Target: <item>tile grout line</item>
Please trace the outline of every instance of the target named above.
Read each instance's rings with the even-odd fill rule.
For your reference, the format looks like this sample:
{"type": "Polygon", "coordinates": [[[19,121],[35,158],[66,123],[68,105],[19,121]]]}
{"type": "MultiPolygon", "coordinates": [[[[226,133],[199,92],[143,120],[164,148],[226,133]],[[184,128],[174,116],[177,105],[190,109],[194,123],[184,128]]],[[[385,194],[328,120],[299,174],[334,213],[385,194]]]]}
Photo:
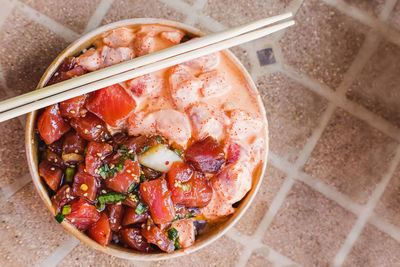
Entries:
{"type": "MultiPolygon", "coordinates": [[[[254,243],[254,239],[253,239],[249,236],[243,234],[235,228],[233,228],[227,232],[226,236],[227,236],[233,240],[241,244],[245,247],[245,251],[249,244],[250,244],[254,243]]],[[[256,243],[252,248],[252,252],[254,252],[259,249],[268,249],[269,251],[275,259],[275,261],[284,261],[288,263],[286,264],[293,264],[297,265],[297,263],[296,263],[289,258],[282,254],[276,251],[272,248],[262,243],[256,243]]],[[[248,252],[242,251],[241,251],[242,254],[248,252]]],[[[245,266],[245,264],[241,264],[240,266],[245,266]]]]}
{"type": "MultiPolygon", "coordinates": [[[[0,85],[2,86],[2,90],[6,95],[9,98],[16,96],[15,92],[8,87],[7,84],[2,67],[1,62],[0,63],[0,85]]],[[[25,132],[25,124],[26,126],[25,119],[25,115],[21,116],[18,116],[17,118],[21,125],[25,132]]]]}
{"type": "Polygon", "coordinates": [[[379,217],[375,214],[373,213],[370,218],[368,222],[376,227],[381,231],[385,233],[395,240],[400,243],[400,227],[394,225],[379,217]]]}
{"type": "Polygon", "coordinates": [[[71,238],[63,243],[48,257],[40,264],[40,266],[47,267],[53,266],[57,266],[58,263],[68,255],[69,255],[72,250],[78,245],[80,241],[74,237],[72,236],[71,238]]]}
{"type": "Polygon", "coordinates": [[[336,266],[341,266],[343,263],[346,257],[351,250],[353,246],[367,222],[369,218],[372,214],[375,207],[388,184],[396,169],[396,168],[400,162],[400,145],[398,145],[395,155],[391,162],[388,170],[376,187],[371,196],[369,201],[365,206],[362,212],[358,218],[356,223],[351,230],[341,248],[334,258],[333,265],[336,266]]]}
{"type": "Polygon", "coordinates": [[[114,1],[115,0],[101,0],[100,4],[97,7],[95,11],[88,22],[85,28],[84,33],[86,33],[98,27],[101,23],[104,17],[110,8],[114,1]]]}
{"type": "MultiPolygon", "coordinates": [[[[391,25],[387,25],[385,21],[388,18],[383,18],[383,20],[375,18],[369,15],[355,7],[347,3],[342,0],[321,0],[325,3],[336,8],[338,10],[344,14],[356,20],[378,32],[388,40],[400,46],[400,33],[389,26],[391,25]]],[[[387,10],[383,10],[379,17],[389,16],[391,14],[387,10]]],[[[390,4],[394,6],[393,2],[389,2],[386,4],[390,4]]]]}
{"type": "Polygon", "coordinates": [[[30,183],[31,181],[30,173],[28,172],[20,178],[14,182],[7,186],[4,186],[0,188],[1,195],[0,199],[1,203],[3,203],[13,196],[16,193],[30,183]]]}
{"type": "Polygon", "coordinates": [[[7,6],[8,9],[6,11],[3,5],[2,9],[3,8],[2,12],[4,12],[0,18],[0,27],[2,27],[4,22],[5,22],[8,17],[14,9],[16,4],[16,1],[12,0],[10,6],[7,6]]]}
{"type": "Polygon", "coordinates": [[[45,27],[58,35],[63,38],[67,41],[71,42],[76,40],[80,35],[67,27],[59,23],[45,15],[23,3],[19,1],[17,1],[17,6],[19,10],[20,10],[32,20],[41,25],[45,27]]]}
{"type": "MultiPolygon", "coordinates": [[[[351,251],[354,245],[364,228],[369,218],[373,213],[373,209],[374,209],[395,171],[396,167],[400,160],[400,145],[398,145],[395,155],[391,162],[386,174],[383,176],[370,197],[368,203],[364,206],[355,223],[350,231],[341,247],[333,259],[333,266],[342,266],[347,256],[351,251]]],[[[357,72],[361,71],[373,54],[378,49],[380,42],[379,37],[377,37],[370,31],[367,35],[363,45],[356,58],[353,62],[350,68],[346,73],[345,78],[350,77],[354,80],[357,72]]],[[[382,20],[386,20],[394,6],[393,1],[386,3],[384,8],[381,12],[380,17],[382,20]]],[[[346,89],[351,86],[351,82],[344,79],[337,92],[342,95],[341,96],[346,98],[346,89]]]]}
{"type": "Polygon", "coordinates": [[[198,22],[199,18],[199,13],[200,15],[207,2],[207,0],[197,0],[192,6],[195,12],[186,12],[188,13],[184,22],[187,24],[191,25],[195,25],[198,22]],[[192,13],[194,14],[192,15],[191,13],[192,13]]]}
{"type": "Polygon", "coordinates": [[[345,110],[352,115],[366,122],[366,123],[384,133],[395,140],[400,141],[400,129],[395,126],[385,119],[368,110],[362,106],[356,103],[349,100],[344,96],[336,93],[322,84],[317,81],[315,81],[311,78],[297,74],[290,66],[286,66],[282,71],[282,73],[303,85],[308,89],[324,97],[329,101],[333,102],[337,106],[345,110]]]}

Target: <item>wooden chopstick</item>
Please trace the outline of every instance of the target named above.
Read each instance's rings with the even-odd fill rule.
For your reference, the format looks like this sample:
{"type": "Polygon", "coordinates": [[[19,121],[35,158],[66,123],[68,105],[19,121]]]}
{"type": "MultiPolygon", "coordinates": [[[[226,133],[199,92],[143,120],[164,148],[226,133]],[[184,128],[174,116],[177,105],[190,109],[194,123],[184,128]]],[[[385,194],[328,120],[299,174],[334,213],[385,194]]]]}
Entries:
{"type": "Polygon", "coordinates": [[[204,36],[184,43],[143,56],[127,61],[102,69],[68,80],[27,93],[23,95],[14,97],[0,102],[0,112],[12,109],[41,99],[49,96],[58,94],[67,90],[77,87],[127,71],[171,57],[181,54],[215,43],[264,27],[291,17],[292,13],[283,14],[263,19],[223,31],[204,36]]]}
{"type": "MultiPolygon", "coordinates": [[[[83,86],[78,86],[70,90],[61,92],[55,95],[50,96],[0,113],[0,122],[4,121],[9,119],[62,101],[87,93],[121,82],[159,70],[218,51],[247,42],[254,40],[294,25],[295,22],[293,20],[245,33],[204,47],[171,57],[148,64],[136,69],[132,69],[103,79],[94,81],[83,86]]],[[[105,71],[111,67],[104,69],[105,71]]]]}

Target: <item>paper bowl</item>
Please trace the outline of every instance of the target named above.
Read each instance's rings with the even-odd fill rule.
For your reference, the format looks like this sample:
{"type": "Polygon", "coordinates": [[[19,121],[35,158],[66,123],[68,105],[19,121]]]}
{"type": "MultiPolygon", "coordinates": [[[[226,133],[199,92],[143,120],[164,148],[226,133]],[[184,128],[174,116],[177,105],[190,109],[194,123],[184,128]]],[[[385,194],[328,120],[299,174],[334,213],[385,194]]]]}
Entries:
{"type": "MultiPolygon", "coordinates": [[[[265,157],[254,173],[251,190],[247,194],[240,202],[235,213],[222,220],[208,229],[205,233],[197,237],[195,244],[189,248],[178,250],[172,253],[155,253],[149,254],[136,251],[116,245],[110,244],[109,246],[103,247],[66,221],[61,224],[63,227],[81,241],[94,249],[113,256],[130,260],[149,261],[170,259],[176,257],[188,254],[205,247],[210,244],[223,235],[242,217],[246,210],[251,204],[260,186],[262,178],[264,174],[267,162],[268,142],[268,133],[265,132],[266,139],[265,157]]],[[[42,88],[47,82],[65,57],[77,54],[85,48],[89,47],[95,39],[104,32],[117,27],[144,24],[160,24],[172,26],[183,30],[190,35],[197,36],[204,35],[201,31],[191,26],[181,23],[162,19],[146,18],[136,18],[121,21],[106,25],[96,29],[84,35],[70,45],[63,51],[58,56],[51,64],[41,78],[37,88],[42,88]]],[[[25,138],[25,143],[28,163],[33,182],[40,196],[47,207],[54,216],[56,212],[52,205],[46,186],[40,177],[38,171],[38,164],[39,156],[38,145],[39,137],[35,129],[38,112],[36,111],[28,115],[27,120],[25,138]]],[[[267,121],[264,107],[256,87],[249,74],[237,58],[230,51],[226,50],[224,52],[238,67],[247,81],[249,88],[257,97],[266,125],[267,121]]]]}

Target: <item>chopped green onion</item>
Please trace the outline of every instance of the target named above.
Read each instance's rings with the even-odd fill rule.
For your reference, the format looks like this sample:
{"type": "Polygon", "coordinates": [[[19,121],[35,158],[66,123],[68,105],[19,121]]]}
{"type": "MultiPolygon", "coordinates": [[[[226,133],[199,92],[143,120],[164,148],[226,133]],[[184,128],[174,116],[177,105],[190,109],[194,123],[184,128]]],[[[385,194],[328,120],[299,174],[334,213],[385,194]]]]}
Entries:
{"type": "Polygon", "coordinates": [[[162,141],[162,137],[159,135],[156,136],[158,142],[161,143],[162,141]]]}
{"type": "Polygon", "coordinates": [[[150,146],[148,145],[144,147],[143,146],[142,152],[144,152],[150,148],[150,146]]]}
{"type": "Polygon", "coordinates": [[[137,215],[141,215],[142,213],[148,209],[147,207],[140,202],[139,202],[135,210],[135,211],[137,215]]]}
{"type": "Polygon", "coordinates": [[[62,209],[62,215],[65,215],[63,216],[70,214],[71,210],[71,205],[64,205],[62,209]]]}
{"type": "Polygon", "coordinates": [[[115,166],[114,170],[115,168],[115,171],[120,172],[123,170],[124,164],[125,163],[121,162],[116,166],[115,166]]]}
{"type": "Polygon", "coordinates": [[[125,199],[126,197],[126,195],[119,193],[113,192],[109,192],[111,193],[108,193],[98,196],[97,199],[99,203],[111,203],[121,201],[125,199]]]}
{"type": "Polygon", "coordinates": [[[68,167],[67,169],[66,167],[65,176],[65,182],[68,183],[72,183],[74,178],[75,172],[75,168],[68,167]]]}
{"type": "Polygon", "coordinates": [[[146,181],[146,176],[143,174],[141,174],[140,177],[140,182],[142,182],[146,181]]]}
{"type": "Polygon", "coordinates": [[[105,203],[101,203],[98,201],[95,205],[96,209],[100,211],[104,210],[105,206],[105,203]]]}
{"type": "Polygon", "coordinates": [[[175,249],[179,249],[180,248],[179,241],[178,231],[174,228],[170,228],[167,232],[168,234],[168,238],[175,243],[174,244],[175,249]]]}
{"type": "Polygon", "coordinates": [[[180,247],[179,241],[179,237],[175,240],[174,245],[175,249],[179,249],[180,247]]]}
{"type": "Polygon", "coordinates": [[[121,172],[115,169],[117,168],[111,169],[110,166],[108,164],[104,164],[98,169],[99,171],[100,176],[104,179],[112,177],[114,177],[116,171],[121,172]]]}
{"type": "Polygon", "coordinates": [[[128,192],[132,192],[136,187],[138,184],[139,183],[133,183],[133,185],[132,183],[128,189],[128,192]]]}
{"type": "Polygon", "coordinates": [[[119,152],[126,153],[128,152],[128,148],[127,147],[122,145],[123,146],[120,146],[119,150],[121,151],[119,152]]]}
{"type": "Polygon", "coordinates": [[[180,220],[178,216],[176,215],[174,219],[173,218],[173,222],[178,221],[180,220]]]}
{"type": "Polygon", "coordinates": [[[193,218],[197,216],[192,214],[188,214],[184,217],[187,219],[193,218]]]}
{"type": "Polygon", "coordinates": [[[171,228],[167,231],[168,235],[168,238],[172,241],[176,240],[178,236],[178,232],[175,228],[171,228]]]}
{"type": "Polygon", "coordinates": [[[59,214],[55,215],[55,217],[54,217],[58,223],[62,223],[63,222],[65,218],[64,215],[60,214],[62,213],[57,213],[59,214]]]}
{"type": "Polygon", "coordinates": [[[173,151],[179,156],[183,155],[182,154],[182,153],[179,149],[175,148],[173,151]]]}

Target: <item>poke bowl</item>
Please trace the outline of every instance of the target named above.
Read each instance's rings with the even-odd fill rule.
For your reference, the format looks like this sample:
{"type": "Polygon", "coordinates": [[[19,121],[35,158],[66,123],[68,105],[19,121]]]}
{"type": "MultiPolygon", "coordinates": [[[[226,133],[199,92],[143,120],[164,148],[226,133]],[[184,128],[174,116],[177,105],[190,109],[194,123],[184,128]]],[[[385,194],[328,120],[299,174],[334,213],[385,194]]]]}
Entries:
{"type": "MultiPolygon", "coordinates": [[[[121,258],[145,261],[167,259],[188,254],[206,246],[220,237],[240,219],[255,197],[266,168],[268,147],[268,127],[264,107],[254,82],[239,60],[227,49],[153,73],[149,74],[56,104],[28,114],[25,141],[28,164],[35,187],[47,207],[58,222],[78,239],[98,251],[121,258]]],[[[83,36],[61,52],[44,73],[37,88],[65,80],[202,36],[202,32],[196,28],[174,21],[149,18],[139,18],[121,21],[103,26],[83,36]]]]}

